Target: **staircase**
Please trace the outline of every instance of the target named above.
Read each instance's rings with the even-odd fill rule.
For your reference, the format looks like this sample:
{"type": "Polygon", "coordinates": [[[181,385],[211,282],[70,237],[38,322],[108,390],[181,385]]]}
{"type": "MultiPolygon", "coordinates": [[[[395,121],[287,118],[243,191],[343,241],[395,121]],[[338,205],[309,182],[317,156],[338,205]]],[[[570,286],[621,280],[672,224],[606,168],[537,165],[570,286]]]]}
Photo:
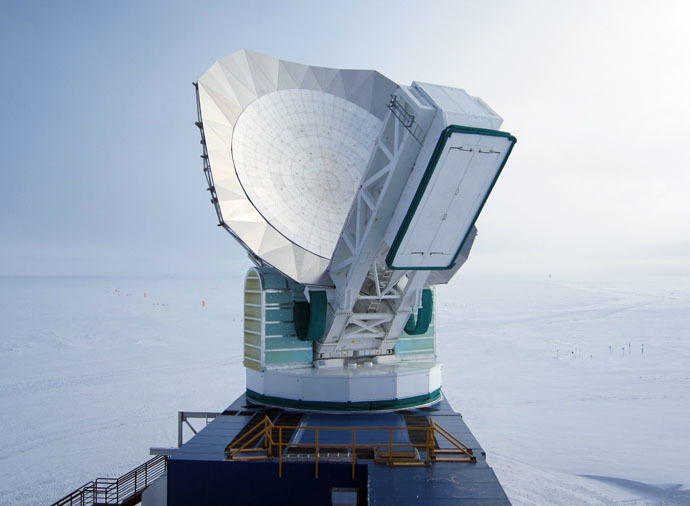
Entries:
{"type": "Polygon", "coordinates": [[[109,505],[132,506],[140,503],[143,491],[167,470],[167,456],[159,455],[141,465],[118,478],[98,478],[82,486],[50,506],[102,506],[109,505]]]}

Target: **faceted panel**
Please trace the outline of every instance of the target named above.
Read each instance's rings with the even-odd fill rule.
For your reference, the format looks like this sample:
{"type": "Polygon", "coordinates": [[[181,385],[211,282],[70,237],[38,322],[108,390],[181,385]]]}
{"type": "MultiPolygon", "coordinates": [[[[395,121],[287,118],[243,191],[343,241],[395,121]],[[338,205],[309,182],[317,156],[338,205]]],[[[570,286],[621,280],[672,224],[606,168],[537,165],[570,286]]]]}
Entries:
{"type": "Polygon", "coordinates": [[[387,97],[397,88],[394,83],[372,70],[342,70],[312,66],[281,60],[249,50],[242,50],[220,59],[199,80],[199,95],[210,163],[224,222],[239,238],[243,246],[296,281],[311,284],[330,284],[326,269],[380,130],[386,102],[378,99],[387,97]]]}

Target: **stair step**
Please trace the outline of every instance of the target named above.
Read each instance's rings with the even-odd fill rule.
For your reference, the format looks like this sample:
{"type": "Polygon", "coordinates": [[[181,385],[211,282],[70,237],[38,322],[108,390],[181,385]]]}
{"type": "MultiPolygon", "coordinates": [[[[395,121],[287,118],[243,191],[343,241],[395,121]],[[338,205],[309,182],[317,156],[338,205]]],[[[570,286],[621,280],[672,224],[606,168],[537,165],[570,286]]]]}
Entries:
{"type": "Polygon", "coordinates": [[[461,458],[457,457],[458,458],[452,457],[435,457],[434,460],[436,462],[472,462],[472,463],[476,462],[476,457],[465,457],[461,458]]]}

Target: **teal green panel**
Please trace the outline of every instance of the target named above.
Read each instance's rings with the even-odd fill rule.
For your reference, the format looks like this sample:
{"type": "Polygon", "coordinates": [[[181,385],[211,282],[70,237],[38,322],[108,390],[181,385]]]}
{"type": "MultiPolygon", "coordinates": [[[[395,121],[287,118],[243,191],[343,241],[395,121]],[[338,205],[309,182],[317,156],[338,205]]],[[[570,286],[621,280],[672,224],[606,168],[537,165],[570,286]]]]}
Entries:
{"type": "Polygon", "coordinates": [[[298,337],[305,341],[317,341],[324,335],[327,310],[327,299],[325,291],[310,291],[310,302],[295,302],[294,307],[294,318],[296,330],[298,337]]]}
{"type": "Polygon", "coordinates": [[[311,349],[309,350],[281,351],[265,351],[265,363],[274,363],[311,362],[313,358],[313,353],[311,349]]]}
{"type": "Polygon", "coordinates": [[[294,318],[294,324],[297,336],[302,340],[306,338],[309,326],[310,306],[309,302],[303,301],[296,301],[293,306],[294,318]]]}
{"type": "Polygon", "coordinates": [[[293,309],[267,309],[265,312],[265,322],[293,322],[293,309]]]}
{"type": "MultiPolygon", "coordinates": [[[[435,333],[434,332],[434,326],[433,322],[432,322],[427,330],[427,331],[422,334],[416,335],[413,337],[434,337],[435,333]]],[[[404,332],[403,332],[401,336],[400,337],[401,340],[411,337],[410,335],[404,332]]]]}
{"type": "MultiPolygon", "coordinates": [[[[434,325],[432,322],[426,332],[422,334],[416,335],[413,337],[434,337],[435,334],[434,329],[434,325]]],[[[413,336],[411,336],[405,332],[403,332],[400,337],[400,340],[404,340],[404,339],[412,337],[413,336]]]]}
{"type": "Polygon", "coordinates": [[[326,318],[327,312],[327,299],[325,291],[312,291],[310,294],[310,304],[309,327],[305,340],[310,341],[317,341],[322,338],[325,331],[326,318]]]}
{"type": "Polygon", "coordinates": [[[405,333],[416,336],[421,335],[427,332],[433,316],[433,294],[431,289],[424,289],[422,293],[422,307],[418,309],[416,320],[414,314],[411,315],[404,329],[405,333]]]}
{"type": "Polygon", "coordinates": [[[423,339],[402,339],[397,342],[395,348],[395,353],[416,352],[433,352],[434,346],[434,338],[425,338],[423,339]]]}
{"type": "Polygon", "coordinates": [[[414,311],[410,314],[410,315],[403,330],[407,334],[409,334],[415,329],[416,325],[416,317],[414,311]]]}
{"type": "Polygon", "coordinates": [[[267,337],[265,341],[265,346],[266,350],[278,349],[285,348],[307,348],[312,349],[310,345],[298,339],[296,335],[291,337],[267,337]]]}
{"type": "Polygon", "coordinates": [[[290,322],[279,323],[273,322],[274,323],[268,322],[265,325],[265,330],[266,336],[292,336],[296,335],[296,331],[294,323],[290,322]]]}
{"type": "Polygon", "coordinates": [[[265,295],[265,300],[267,304],[286,304],[292,302],[292,296],[290,291],[286,291],[284,292],[267,292],[265,295]]]}
{"type": "Polygon", "coordinates": [[[263,281],[263,285],[264,289],[287,289],[288,285],[287,280],[284,276],[275,272],[263,272],[262,275],[263,281]]]}

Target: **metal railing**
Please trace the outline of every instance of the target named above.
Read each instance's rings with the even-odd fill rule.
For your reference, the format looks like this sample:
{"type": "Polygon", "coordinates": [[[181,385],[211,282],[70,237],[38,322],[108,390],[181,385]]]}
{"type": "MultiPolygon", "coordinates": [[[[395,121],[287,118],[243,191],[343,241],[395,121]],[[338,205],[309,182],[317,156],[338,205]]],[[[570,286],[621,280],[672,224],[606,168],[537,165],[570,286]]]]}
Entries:
{"type": "Polygon", "coordinates": [[[184,424],[186,424],[195,436],[198,432],[197,429],[188,421],[191,419],[205,419],[205,425],[208,425],[210,421],[221,415],[221,413],[215,412],[201,412],[179,411],[178,414],[178,440],[177,447],[180,448],[183,444],[183,432],[184,424]]]}
{"type": "Polygon", "coordinates": [[[51,505],[57,506],[120,505],[140,497],[143,492],[148,486],[165,472],[167,468],[167,456],[160,455],[153,458],[118,478],[98,478],[87,483],[51,505]]]}
{"type": "Polygon", "coordinates": [[[374,450],[374,460],[392,466],[428,466],[436,462],[477,462],[473,451],[430,418],[428,426],[418,427],[409,426],[401,427],[331,427],[289,426],[275,425],[267,415],[265,419],[233,443],[234,447],[225,449],[228,460],[273,460],[273,454],[277,452],[278,464],[278,474],[282,479],[283,450],[289,448],[305,448],[313,451],[315,466],[315,476],[318,480],[320,451],[325,448],[349,450],[349,455],[352,460],[352,478],[355,479],[355,469],[357,458],[357,450],[374,450]],[[406,442],[394,442],[393,431],[423,431],[425,436],[423,445],[406,442]],[[326,442],[320,444],[319,435],[329,431],[352,432],[352,444],[326,442]],[[383,443],[357,443],[357,433],[363,431],[388,431],[388,441],[383,443]],[[283,440],[283,430],[293,433],[297,431],[314,431],[314,443],[295,443],[283,440]],[[436,447],[436,435],[448,440],[452,448],[441,449],[436,447]],[[424,449],[424,459],[419,453],[418,448],[424,449]],[[273,438],[277,430],[277,441],[273,438]],[[445,457],[438,455],[450,455],[445,457]]]}
{"type": "Polygon", "coordinates": [[[202,117],[199,86],[198,82],[192,82],[195,88],[197,107],[197,120],[195,124],[199,129],[201,138],[200,141],[202,148],[203,171],[207,182],[207,189],[210,193],[210,200],[214,207],[219,222],[218,226],[223,228],[228,232],[248,251],[250,256],[262,264],[262,260],[252,253],[250,248],[246,244],[224,221],[214,181],[208,153],[202,117]]]}

